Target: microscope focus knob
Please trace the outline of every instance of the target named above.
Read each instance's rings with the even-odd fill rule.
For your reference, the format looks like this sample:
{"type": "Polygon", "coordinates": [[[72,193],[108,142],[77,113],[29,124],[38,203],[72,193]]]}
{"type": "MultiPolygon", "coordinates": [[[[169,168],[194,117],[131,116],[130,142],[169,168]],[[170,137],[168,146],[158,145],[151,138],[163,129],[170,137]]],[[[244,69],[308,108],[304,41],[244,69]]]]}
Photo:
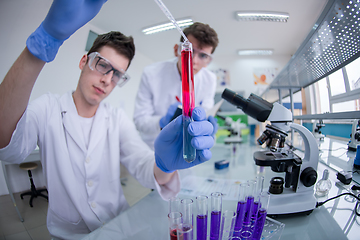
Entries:
{"type": "Polygon", "coordinates": [[[313,186],[316,182],[317,178],[317,174],[316,170],[315,170],[311,167],[307,167],[307,168],[303,170],[300,176],[300,179],[304,186],[307,187],[313,186]]]}

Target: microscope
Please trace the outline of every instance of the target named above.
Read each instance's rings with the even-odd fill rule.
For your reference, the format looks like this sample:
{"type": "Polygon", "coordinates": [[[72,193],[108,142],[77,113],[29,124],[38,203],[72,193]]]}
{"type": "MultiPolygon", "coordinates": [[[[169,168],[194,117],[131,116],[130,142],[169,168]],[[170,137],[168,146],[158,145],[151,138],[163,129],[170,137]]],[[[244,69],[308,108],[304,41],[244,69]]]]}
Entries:
{"type": "Polygon", "coordinates": [[[323,122],[323,120],[319,120],[319,122],[315,124],[314,123],[313,133],[314,137],[320,141],[323,141],[325,136],[326,135],[322,134],[321,128],[326,126],[325,125],[323,122]]]}
{"type": "Polygon", "coordinates": [[[317,169],[319,153],[318,145],[314,136],[308,129],[299,124],[293,123],[291,111],[278,103],[270,103],[256,95],[251,94],[247,100],[229,89],[225,89],[222,94],[222,98],[239,108],[243,110],[243,112],[261,122],[270,121],[271,124],[267,124],[265,130],[257,140],[258,144],[263,145],[265,142],[269,150],[255,152],[253,156],[256,165],[263,167],[270,167],[272,171],[276,173],[276,177],[273,177],[270,182],[269,192],[271,193],[268,211],[268,215],[284,215],[298,213],[303,213],[310,214],[316,206],[316,199],[314,193],[314,185],[317,179],[317,169]],[[303,139],[305,150],[303,158],[294,153],[293,149],[286,147],[285,142],[288,132],[292,129],[297,131],[303,139]],[[279,177],[278,173],[285,174],[285,178],[279,177]]]}
{"type": "Polygon", "coordinates": [[[350,140],[348,144],[348,150],[355,151],[357,150],[357,146],[360,145],[360,121],[359,119],[355,119],[352,125],[352,129],[351,136],[350,140]]]}
{"type": "Polygon", "coordinates": [[[226,117],[219,114],[215,115],[223,120],[224,120],[224,126],[230,133],[228,137],[224,139],[224,143],[227,144],[238,143],[242,143],[242,137],[241,130],[246,128],[246,124],[242,123],[240,118],[235,121],[230,117],[226,117]]]}

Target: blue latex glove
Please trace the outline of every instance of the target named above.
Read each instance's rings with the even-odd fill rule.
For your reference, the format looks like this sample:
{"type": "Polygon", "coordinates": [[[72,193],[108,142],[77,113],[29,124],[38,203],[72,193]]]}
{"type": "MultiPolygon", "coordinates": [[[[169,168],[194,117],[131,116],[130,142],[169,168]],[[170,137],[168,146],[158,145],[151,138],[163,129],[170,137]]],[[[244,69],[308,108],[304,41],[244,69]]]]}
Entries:
{"type": "Polygon", "coordinates": [[[53,61],[59,48],[66,39],[68,38],[76,31],[96,16],[102,6],[107,0],[54,0],[48,13],[45,19],[35,31],[29,37],[26,43],[27,47],[32,54],[38,58],[46,62],[53,61]]]}
{"type": "Polygon", "coordinates": [[[208,119],[208,121],[212,124],[214,129],[212,135],[215,139],[215,135],[218,130],[218,125],[217,120],[218,122],[217,118],[213,117],[214,116],[209,116],[208,119]]]}
{"type": "Polygon", "coordinates": [[[178,102],[175,103],[169,106],[168,110],[165,116],[164,116],[160,119],[159,124],[161,129],[165,127],[170,121],[174,115],[178,106],[182,104],[178,102]]]}
{"type": "Polygon", "coordinates": [[[156,165],[163,171],[167,173],[170,173],[176,170],[189,168],[209,160],[212,155],[210,149],[214,144],[214,139],[212,136],[214,130],[212,125],[206,118],[206,114],[204,109],[200,107],[197,107],[193,110],[192,117],[195,120],[189,124],[188,128],[189,134],[194,137],[191,141],[192,146],[196,149],[196,159],[190,163],[186,162],[183,157],[183,131],[182,116],[178,116],[176,119],[165,126],[156,139],[154,144],[156,165]]]}

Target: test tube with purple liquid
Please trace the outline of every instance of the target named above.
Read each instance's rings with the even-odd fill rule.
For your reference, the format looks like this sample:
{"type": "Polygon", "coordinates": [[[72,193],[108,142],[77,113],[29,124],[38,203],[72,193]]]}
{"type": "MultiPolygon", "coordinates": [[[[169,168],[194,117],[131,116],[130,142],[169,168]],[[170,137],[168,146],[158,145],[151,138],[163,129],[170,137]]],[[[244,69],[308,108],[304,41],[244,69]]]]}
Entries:
{"type": "Polygon", "coordinates": [[[268,205],[269,205],[270,193],[266,192],[262,192],[260,195],[260,207],[258,211],[257,217],[254,225],[252,237],[252,240],[259,240],[261,237],[265,222],[267,213],[268,205]]]}
{"type": "Polygon", "coordinates": [[[206,240],[207,238],[207,227],[208,207],[208,197],[206,196],[200,196],[196,197],[196,206],[197,210],[196,225],[197,223],[196,232],[197,240],[206,240]]]}
{"type": "Polygon", "coordinates": [[[240,239],[240,236],[241,231],[245,214],[246,206],[246,193],[248,185],[247,183],[241,183],[239,186],[239,191],[237,208],[236,223],[235,221],[234,233],[233,235],[235,239],[235,237],[239,237],[238,239],[240,239]]]}
{"type": "Polygon", "coordinates": [[[183,222],[181,226],[180,225],[178,230],[181,234],[183,238],[180,240],[193,240],[193,200],[189,198],[186,198],[181,200],[181,210],[183,217],[183,222]]]}
{"type": "Polygon", "coordinates": [[[246,206],[244,219],[242,228],[241,233],[241,238],[244,239],[250,239],[252,233],[251,230],[251,219],[254,201],[254,192],[256,181],[254,180],[250,180],[246,182],[248,183],[246,194],[246,206]]]}
{"type": "Polygon", "coordinates": [[[262,176],[257,176],[256,179],[256,183],[254,193],[254,201],[251,218],[251,221],[252,227],[255,222],[257,213],[260,206],[260,193],[261,193],[263,189],[264,177],[262,176]]]}
{"type": "Polygon", "coordinates": [[[210,230],[210,240],[217,240],[219,239],[220,227],[221,218],[222,202],[222,193],[218,192],[215,192],[211,194],[211,211],[210,230]]]}

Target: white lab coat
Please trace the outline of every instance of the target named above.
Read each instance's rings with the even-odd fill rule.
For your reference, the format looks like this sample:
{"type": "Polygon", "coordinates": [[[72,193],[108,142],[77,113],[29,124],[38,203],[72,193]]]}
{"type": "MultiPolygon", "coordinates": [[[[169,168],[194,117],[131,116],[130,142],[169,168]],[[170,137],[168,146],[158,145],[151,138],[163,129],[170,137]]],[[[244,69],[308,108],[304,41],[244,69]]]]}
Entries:
{"type": "Polygon", "coordinates": [[[83,234],[94,230],[118,215],[122,211],[129,207],[124,196],[120,182],[120,162],[127,168],[131,175],[135,177],[142,185],[148,188],[157,189],[162,197],[166,199],[177,194],[180,189],[180,181],[177,173],[166,186],[158,186],[153,174],[154,162],[154,153],[146,146],[137,133],[135,127],[122,110],[113,108],[107,104],[101,103],[95,115],[90,137],[88,150],[86,149],[78,119],[77,111],[72,96],[72,91],[60,97],[50,94],[44,95],[30,104],[18,123],[8,146],[0,150],[0,159],[9,162],[20,163],[33,151],[38,144],[49,196],[49,205],[47,219],[47,224],[50,234],[57,237],[68,239],[77,239],[83,234]]]}
{"type": "MultiPolygon", "coordinates": [[[[160,132],[160,127],[159,122],[162,117],[166,115],[168,109],[171,104],[176,103],[176,95],[182,101],[182,89],[181,78],[177,66],[177,58],[168,61],[158,62],[145,67],[141,79],[141,81],[137,95],[135,104],[134,119],[135,124],[143,140],[147,143],[149,147],[154,148],[154,140],[160,132]]],[[[203,67],[194,77],[195,99],[195,106],[200,106],[207,110],[211,109],[214,105],[214,99],[216,88],[216,75],[207,69],[203,67]]]]}

